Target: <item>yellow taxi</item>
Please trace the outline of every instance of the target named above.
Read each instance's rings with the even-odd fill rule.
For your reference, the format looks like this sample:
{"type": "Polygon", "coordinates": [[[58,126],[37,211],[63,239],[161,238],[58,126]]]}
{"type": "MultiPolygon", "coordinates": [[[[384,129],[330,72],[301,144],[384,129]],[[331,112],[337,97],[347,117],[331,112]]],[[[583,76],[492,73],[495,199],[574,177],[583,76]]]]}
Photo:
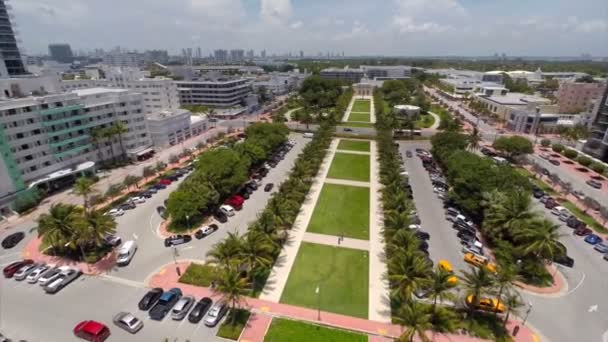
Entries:
{"type": "MultiPolygon", "coordinates": [[[[438,265],[439,268],[444,271],[451,273],[453,273],[453,269],[451,264],[449,261],[445,260],[439,260],[438,265]]],[[[453,285],[456,285],[458,282],[458,278],[455,276],[451,276],[448,278],[448,282],[453,285]]]]}
{"type": "Polygon", "coordinates": [[[477,255],[472,253],[465,253],[464,256],[464,261],[470,264],[480,267],[484,267],[489,271],[495,274],[497,270],[497,266],[493,263],[489,262],[487,258],[482,256],[477,255]]]}
{"type": "MultiPolygon", "coordinates": [[[[487,298],[481,297],[479,302],[475,309],[485,311],[502,313],[506,312],[506,308],[498,299],[492,298],[487,298]]],[[[466,297],[466,303],[470,306],[474,305],[474,301],[475,297],[474,295],[470,295],[466,297]]]]}

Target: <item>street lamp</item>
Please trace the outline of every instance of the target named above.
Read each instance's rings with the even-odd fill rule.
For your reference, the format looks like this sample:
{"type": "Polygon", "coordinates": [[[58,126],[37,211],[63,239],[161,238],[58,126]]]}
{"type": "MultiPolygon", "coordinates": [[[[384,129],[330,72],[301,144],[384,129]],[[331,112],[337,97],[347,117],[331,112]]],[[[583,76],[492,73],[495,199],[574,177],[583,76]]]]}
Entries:
{"type": "Polygon", "coordinates": [[[174,245],[173,248],[173,258],[176,270],[177,275],[180,276],[181,276],[181,271],[178,265],[176,257],[178,256],[178,251],[176,247],[174,245]]]}
{"type": "Polygon", "coordinates": [[[189,219],[190,219],[189,215],[186,215],[187,224],[187,228],[190,233],[190,224],[189,219]]]}
{"type": "Polygon", "coordinates": [[[525,326],[525,324],[531,311],[533,307],[533,306],[532,302],[528,302],[528,308],[526,312],[526,314],[522,323],[522,326],[525,326]]]}
{"type": "Polygon", "coordinates": [[[317,320],[319,321],[321,320],[320,313],[320,288],[319,284],[316,288],[315,293],[317,296],[317,310],[318,308],[317,316],[317,320]]]}

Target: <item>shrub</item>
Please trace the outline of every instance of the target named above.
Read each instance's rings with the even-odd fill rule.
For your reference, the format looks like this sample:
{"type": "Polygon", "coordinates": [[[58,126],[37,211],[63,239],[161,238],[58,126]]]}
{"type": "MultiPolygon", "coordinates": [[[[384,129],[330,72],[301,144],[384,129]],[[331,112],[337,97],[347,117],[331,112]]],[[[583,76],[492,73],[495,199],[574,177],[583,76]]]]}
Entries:
{"type": "Polygon", "coordinates": [[[37,206],[41,199],[38,189],[36,187],[26,190],[25,190],[17,195],[15,200],[13,204],[13,208],[17,213],[22,214],[29,211],[37,206]]]}
{"type": "Polygon", "coordinates": [[[542,139],[540,143],[541,143],[541,146],[546,147],[550,146],[551,145],[551,141],[548,139],[542,139]]]}
{"type": "Polygon", "coordinates": [[[562,153],[564,156],[570,159],[574,159],[578,156],[578,152],[574,150],[570,149],[565,149],[562,153]]]}
{"type": "Polygon", "coordinates": [[[592,162],[590,168],[594,171],[601,174],[604,172],[608,171],[606,167],[602,164],[597,162],[592,162]]]}
{"type": "Polygon", "coordinates": [[[564,150],[564,146],[560,144],[553,144],[552,146],[552,150],[555,152],[560,153],[564,150]]]}
{"type": "Polygon", "coordinates": [[[585,156],[579,156],[576,160],[578,163],[586,167],[589,167],[587,166],[591,165],[592,161],[591,159],[585,156]]]}

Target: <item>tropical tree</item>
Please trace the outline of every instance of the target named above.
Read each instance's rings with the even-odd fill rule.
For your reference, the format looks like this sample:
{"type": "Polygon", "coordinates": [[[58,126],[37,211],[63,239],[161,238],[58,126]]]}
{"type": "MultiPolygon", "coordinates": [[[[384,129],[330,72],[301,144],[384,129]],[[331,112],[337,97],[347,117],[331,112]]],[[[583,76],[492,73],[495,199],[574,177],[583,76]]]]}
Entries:
{"type": "Polygon", "coordinates": [[[132,175],[128,175],[124,178],[123,183],[124,185],[129,191],[133,186],[137,187],[138,182],[140,181],[140,177],[132,175]]]}
{"type": "Polygon", "coordinates": [[[479,143],[482,139],[481,133],[480,132],[477,127],[474,127],[472,131],[468,137],[468,148],[471,150],[477,150],[479,147],[479,143]]]}
{"type": "Polygon", "coordinates": [[[98,247],[102,244],[105,236],[115,233],[117,224],[114,218],[110,215],[105,215],[102,211],[94,210],[85,215],[86,226],[82,235],[82,239],[85,244],[88,244],[92,242],[98,247]]]}
{"type": "Polygon", "coordinates": [[[257,271],[267,269],[271,266],[273,261],[272,254],[274,250],[273,244],[266,235],[259,231],[255,230],[251,230],[241,238],[240,260],[246,267],[251,280],[253,274],[257,271]]]}
{"type": "Polygon", "coordinates": [[[481,297],[485,294],[489,292],[494,284],[494,279],[488,270],[484,267],[470,267],[468,271],[465,270],[461,271],[462,275],[461,279],[462,283],[462,287],[465,291],[465,295],[471,295],[473,296],[471,305],[469,305],[469,313],[468,317],[471,318],[475,309],[479,304],[481,297]]]}
{"type": "Polygon", "coordinates": [[[105,139],[103,129],[97,128],[95,128],[91,130],[90,134],[91,140],[94,146],[97,151],[97,155],[100,160],[104,158],[102,158],[102,154],[100,150],[100,145],[101,141],[105,139]]]}
{"type": "Polygon", "coordinates": [[[78,240],[77,238],[79,234],[83,229],[85,225],[83,218],[83,209],[75,205],[59,203],[51,206],[48,213],[41,214],[37,220],[38,226],[37,230],[39,238],[42,238],[43,244],[52,248],[56,251],[60,251],[64,249],[65,245],[69,243],[73,249],[75,246],[74,242],[78,240]]]}
{"type": "Polygon", "coordinates": [[[232,314],[232,319],[231,324],[236,325],[236,311],[241,305],[245,296],[250,289],[250,284],[247,278],[241,276],[241,273],[236,265],[230,265],[220,271],[216,280],[216,285],[213,289],[213,291],[219,294],[223,300],[230,306],[232,314]]]}
{"type": "Polygon", "coordinates": [[[114,145],[116,134],[112,127],[107,127],[100,130],[100,136],[104,139],[110,142],[110,151],[113,163],[116,163],[116,157],[114,151],[114,145]]]}
{"type": "Polygon", "coordinates": [[[106,191],[104,195],[112,200],[117,196],[119,196],[124,188],[124,185],[122,184],[111,184],[106,191]]]}
{"type": "Polygon", "coordinates": [[[537,218],[528,222],[527,228],[518,232],[515,236],[516,241],[520,244],[520,248],[524,255],[529,255],[547,261],[552,261],[555,256],[566,254],[565,247],[558,240],[564,235],[559,232],[559,226],[546,219],[537,218]]]}
{"type": "Polygon", "coordinates": [[[508,290],[503,301],[503,306],[504,304],[507,310],[505,316],[503,323],[506,326],[511,313],[518,314],[519,310],[524,304],[520,294],[516,291],[508,290]]]}
{"type": "Polygon", "coordinates": [[[447,271],[440,268],[436,268],[430,275],[429,277],[427,289],[429,292],[429,296],[433,302],[432,307],[431,313],[434,318],[436,312],[437,302],[440,301],[452,300],[456,297],[451,291],[457,284],[453,280],[455,277],[453,273],[447,271]]]}
{"type": "MultiPolygon", "coordinates": [[[[519,279],[516,269],[511,265],[501,265],[498,269],[494,276],[494,283],[498,290],[497,295],[498,300],[504,302],[506,298],[502,298],[505,294],[511,292],[513,285],[513,283],[519,279]]],[[[496,316],[498,312],[498,307],[494,312],[496,316]]]]}
{"type": "Polygon", "coordinates": [[[522,189],[515,189],[507,193],[496,190],[488,194],[485,194],[484,204],[486,205],[484,224],[484,228],[487,234],[496,238],[503,238],[508,235],[509,236],[519,231],[526,225],[528,221],[536,217],[536,213],[531,210],[531,198],[529,193],[522,189]]]}
{"type": "Polygon", "coordinates": [[[407,328],[405,330],[398,339],[398,341],[408,342],[412,342],[417,335],[420,341],[426,342],[430,341],[432,340],[426,335],[426,331],[432,328],[431,320],[431,316],[427,309],[421,304],[413,300],[407,300],[397,311],[394,317],[394,322],[407,328]]]}
{"type": "Polygon", "coordinates": [[[86,213],[89,207],[89,199],[90,195],[96,191],[94,188],[95,181],[88,177],[79,177],[75,182],[74,188],[74,192],[79,195],[83,197],[83,205],[86,213]]]}
{"type": "Polygon", "coordinates": [[[123,140],[123,135],[129,132],[129,130],[127,126],[122,122],[116,122],[110,129],[114,135],[118,137],[118,139],[121,150],[123,160],[126,160],[126,150],[124,149],[123,140]]]}
{"type": "Polygon", "coordinates": [[[423,257],[421,257],[419,253],[405,251],[399,252],[392,256],[388,264],[388,279],[392,289],[390,294],[395,298],[400,298],[408,301],[411,297],[412,293],[427,281],[428,269],[428,265],[423,257]]]}
{"type": "Polygon", "coordinates": [[[209,263],[224,268],[228,268],[233,265],[240,264],[242,247],[241,244],[242,241],[239,235],[235,232],[229,232],[225,239],[213,245],[212,249],[208,251],[207,255],[209,259],[209,263]]]}
{"type": "Polygon", "coordinates": [[[157,173],[156,172],[153,166],[147,166],[143,168],[142,174],[144,178],[148,178],[153,176],[157,173]]]}

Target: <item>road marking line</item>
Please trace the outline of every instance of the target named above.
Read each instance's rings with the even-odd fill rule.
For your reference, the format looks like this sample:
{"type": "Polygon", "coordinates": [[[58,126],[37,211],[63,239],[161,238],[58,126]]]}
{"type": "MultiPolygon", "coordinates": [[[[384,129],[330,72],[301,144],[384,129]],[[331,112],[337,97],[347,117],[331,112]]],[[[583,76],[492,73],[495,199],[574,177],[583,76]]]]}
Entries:
{"type": "Polygon", "coordinates": [[[572,293],[578,289],[582,284],[586,277],[586,274],[584,273],[582,273],[582,276],[580,281],[579,282],[572,290],[568,291],[565,295],[566,296],[572,293]]]}
{"type": "Polygon", "coordinates": [[[132,287],[145,288],[146,286],[144,283],[127,279],[117,277],[109,275],[100,275],[99,278],[103,279],[117,283],[130,286],[132,287]]]}

